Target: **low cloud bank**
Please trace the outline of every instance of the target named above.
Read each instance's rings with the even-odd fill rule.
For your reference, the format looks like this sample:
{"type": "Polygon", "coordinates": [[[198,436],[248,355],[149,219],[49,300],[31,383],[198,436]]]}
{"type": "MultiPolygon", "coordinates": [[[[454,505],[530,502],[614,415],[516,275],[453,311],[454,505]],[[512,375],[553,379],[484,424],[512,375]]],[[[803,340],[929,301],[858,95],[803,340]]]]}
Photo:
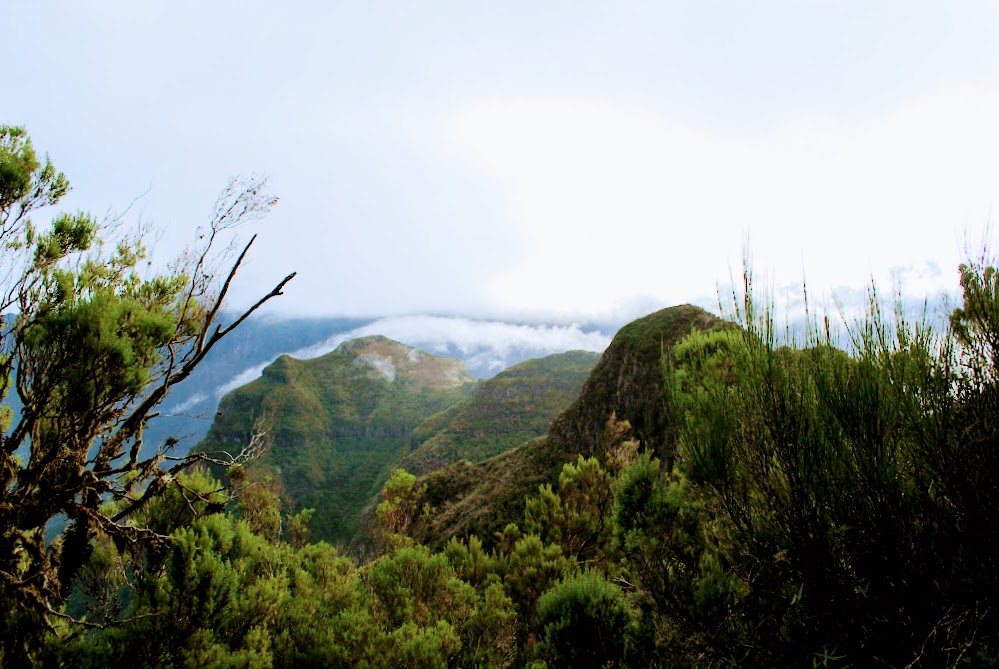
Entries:
{"type": "Polygon", "coordinates": [[[172,414],[181,414],[186,412],[190,409],[204,402],[210,398],[207,394],[199,392],[193,395],[189,398],[181,403],[175,406],[170,410],[172,414]]]}

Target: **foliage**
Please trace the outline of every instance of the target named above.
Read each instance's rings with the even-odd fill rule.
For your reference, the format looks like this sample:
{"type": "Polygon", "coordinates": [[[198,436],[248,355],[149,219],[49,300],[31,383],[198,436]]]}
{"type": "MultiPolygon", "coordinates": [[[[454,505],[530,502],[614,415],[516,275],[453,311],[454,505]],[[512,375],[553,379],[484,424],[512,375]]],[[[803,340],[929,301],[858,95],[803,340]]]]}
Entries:
{"type": "Polygon", "coordinates": [[[725,322],[696,307],[684,305],[655,312],[621,328],[584,383],[578,397],[551,423],[548,437],[537,438],[483,462],[472,464],[459,462],[427,476],[426,502],[434,508],[434,515],[417,538],[430,546],[441,547],[453,536],[478,535],[487,545],[506,524],[522,522],[524,498],[536,494],[539,485],[557,485],[565,462],[574,462],[579,455],[597,457],[607,469],[619,470],[631,457],[623,443],[632,441],[636,449],[651,450],[672,462],[675,437],[663,396],[662,353],[690,333],[692,328],[708,330],[727,326],[725,322]],[[608,430],[609,421],[627,427],[622,433],[615,428],[608,430]],[[613,451],[620,462],[612,464],[608,456],[613,451]]]}
{"type": "Polygon", "coordinates": [[[720,542],[716,519],[712,518],[699,494],[684,476],[676,472],[667,477],[662,474],[659,461],[645,452],[615,480],[613,527],[625,581],[635,586],[633,597],[646,627],[644,634],[653,638],[655,647],[668,648],[672,660],[685,667],[684,659],[702,657],[703,633],[730,624],[729,613],[738,604],[747,585],[738,573],[722,569],[728,562],[727,545],[720,542]]]}
{"type": "Polygon", "coordinates": [[[562,554],[561,548],[557,545],[545,544],[538,536],[530,534],[516,539],[511,549],[500,550],[503,557],[503,585],[517,608],[519,621],[518,637],[522,647],[534,644],[538,627],[538,603],[544,592],[565,576],[576,572],[578,568],[576,563],[562,554]]]}
{"type": "Polygon", "coordinates": [[[292,274],[229,326],[216,325],[222,302],[253,240],[238,253],[228,240],[238,226],[265,213],[276,200],[265,194],[265,180],[232,181],[220,195],[209,224],[199,232],[198,242],[163,275],[143,274],[141,262],[147,257],[141,231],[124,233],[120,219],[100,223],[87,213],[58,214],[47,228],[38,228],[29,216],[38,208],[57,203],[70,186],[48,159],[41,164],[24,129],[2,125],[0,129],[0,278],[0,313],[7,313],[0,336],[0,398],[15,393],[22,410],[3,438],[0,457],[0,660],[24,664],[42,629],[53,626],[98,533],[108,536],[119,550],[141,542],[165,543],[165,536],[128,521],[164,491],[176,486],[176,474],[199,458],[183,458],[168,468],[160,465],[174,440],[159,446],[152,456],[140,457],[144,428],[172,386],[188,377],[214,345],[266,301],[280,293],[292,274]],[[58,541],[44,542],[45,525],[63,513],[69,524],[58,541]],[[115,501],[111,511],[103,511],[104,499],[115,501]]]}
{"type": "Polygon", "coordinates": [[[964,306],[955,312],[950,331],[936,332],[926,320],[911,322],[899,300],[891,317],[883,314],[879,295],[872,289],[870,315],[849,327],[853,357],[839,351],[828,327],[811,326],[804,349],[794,349],[792,332],[779,333],[768,310],[758,313],[748,278],[745,300],[736,311],[744,329],[693,335],[672,351],[673,367],[665,373],[668,399],[678,422],[679,481],[664,489],[646,471],[632,474],[620,497],[620,530],[628,554],[661,621],[660,638],[671,640],[690,630],[688,653],[756,665],[787,666],[829,662],[944,665],[994,647],[998,628],[990,607],[996,596],[997,531],[987,520],[999,506],[995,458],[995,371],[983,345],[996,330],[988,267],[981,265],[963,271],[964,306]],[[667,566],[656,573],[654,562],[667,566]]]}
{"type": "Polygon", "coordinates": [[[538,651],[550,667],[608,668],[628,666],[628,656],[635,629],[635,622],[630,608],[620,588],[604,579],[600,574],[587,570],[568,578],[549,589],[539,600],[539,619],[544,631],[544,637],[538,651]]]}
{"type": "Polygon", "coordinates": [[[704,331],[727,326],[723,321],[699,308],[688,304],[664,309],[627,324],[619,330],[584,385],[579,395],[569,408],[553,421],[550,430],[550,465],[560,465],[580,454],[587,456],[602,456],[604,434],[608,419],[612,416],[631,425],[632,437],[642,449],[651,450],[669,465],[673,459],[672,445],[666,438],[672,418],[663,400],[664,389],[661,368],[662,353],[696,329],[704,331]]]}
{"type": "Polygon", "coordinates": [[[560,545],[566,555],[571,556],[581,563],[598,564],[612,556],[610,512],[613,502],[611,475],[603,469],[595,458],[579,456],[576,464],[565,464],[560,476],[558,493],[554,492],[550,483],[540,486],[538,497],[526,499],[524,528],[529,532],[538,534],[544,542],[560,545]]]}
{"type": "Polygon", "coordinates": [[[537,493],[539,485],[557,482],[563,463],[553,466],[549,464],[549,439],[540,437],[482,463],[472,464],[462,461],[426,476],[424,496],[419,500],[420,508],[429,505],[432,513],[415,538],[427,545],[440,548],[452,537],[476,535],[491,546],[497,532],[501,532],[507,524],[522,522],[524,515],[524,499],[537,493]]]}
{"type": "Polygon", "coordinates": [[[400,467],[392,472],[381,493],[382,500],[376,507],[377,524],[373,541],[377,549],[386,546],[400,547],[412,542],[406,535],[416,512],[416,501],[421,491],[415,488],[416,477],[400,467]]]}

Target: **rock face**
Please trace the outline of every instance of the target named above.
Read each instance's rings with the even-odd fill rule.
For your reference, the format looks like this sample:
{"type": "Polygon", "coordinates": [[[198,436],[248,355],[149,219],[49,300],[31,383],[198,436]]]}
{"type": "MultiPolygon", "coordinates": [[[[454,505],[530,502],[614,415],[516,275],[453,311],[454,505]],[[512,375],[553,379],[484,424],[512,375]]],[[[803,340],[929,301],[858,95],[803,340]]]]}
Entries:
{"type": "Polygon", "coordinates": [[[535,493],[540,483],[556,483],[563,464],[580,455],[602,455],[604,430],[612,413],[620,420],[627,420],[632,426],[631,437],[638,440],[642,448],[652,450],[667,463],[673,459],[668,437],[669,418],[664,402],[662,355],[694,329],[706,330],[725,326],[723,321],[697,307],[684,305],[661,310],[631,323],[620,330],[587,379],[577,399],[553,421],[547,437],[537,438],[481,464],[458,463],[427,475],[425,500],[439,511],[418,538],[430,545],[440,545],[452,536],[475,534],[487,542],[509,522],[522,522],[524,496],[535,493]]]}
{"type": "Polygon", "coordinates": [[[360,515],[365,504],[376,495],[393,467],[410,451],[413,430],[428,417],[471,397],[477,384],[460,360],[434,356],[378,335],[351,341],[319,359],[304,361],[282,356],[264,370],[262,377],[222,398],[214,424],[197,451],[231,450],[234,445],[246,443],[255,420],[261,420],[273,438],[271,449],[253,466],[257,474],[275,477],[296,507],[316,508],[311,525],[316,538],[347,544],[357,539],[360,515]]]}
{"type": "Polygon", "coordinates": [[[413,473],[425,474],[462,460],[474,463],[488,459],[548,432],[550,422],[576,398],[584,382],[599,358],[599,353],[570,351],[520,363],[481,383],[472,398],[432,417],[419,426],[413,433],[414,451],[402,460],[401,466],[413,473]]]}

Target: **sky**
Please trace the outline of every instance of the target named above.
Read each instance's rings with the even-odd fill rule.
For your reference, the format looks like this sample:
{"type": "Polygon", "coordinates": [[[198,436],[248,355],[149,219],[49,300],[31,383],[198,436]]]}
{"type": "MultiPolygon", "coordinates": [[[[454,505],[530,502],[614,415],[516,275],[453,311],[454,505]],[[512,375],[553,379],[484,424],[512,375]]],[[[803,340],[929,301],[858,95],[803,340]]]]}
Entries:
{"type": "Polygon", "coordinates": [[[7,79],[0,101],[0,123],[23,125],[75,186],[62,208],[120,212],[157,228],[156,260],[176,256],[207,220],[215,195],[232,175],[267,175],[279,205],[251,230],[260,235],[235,287],[232,307],[247,306],[292,270],[299,274],[269,309],[279,315],[409,316],[428,314],[552,323],[621,323],[666,306],[692,302],[717,310],[718,288],[740,274],[745,255],[778,301],[792,301],[803,281],[820,300],[854,299],[873,278],[918,298],[955,290],[965,245],[981,242],[999,195],[999,4],[984,1],[716,0],[641,2],[401,2],[13,0],[2,8],[7,79]]]}

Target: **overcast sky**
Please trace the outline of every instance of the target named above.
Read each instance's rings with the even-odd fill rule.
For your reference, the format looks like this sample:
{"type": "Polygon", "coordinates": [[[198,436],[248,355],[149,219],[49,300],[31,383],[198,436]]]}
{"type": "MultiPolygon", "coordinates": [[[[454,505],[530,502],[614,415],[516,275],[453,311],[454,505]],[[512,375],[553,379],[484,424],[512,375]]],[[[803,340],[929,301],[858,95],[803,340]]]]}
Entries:
{"type": "Polygon", "coordinates": [[[161,257],[176,253],[206,219],[215,195],[231,174],[267,174],[280,203],[259,227],[260,240],[238,288],[237,302],[248,302],[293,269],[300,273],[274,307],[285,313],[378,316],[420,313],[549,320],[617,320],[686,301],[712,305],[718,284],[740,269],[744,246],[778,292],[805,279],[814,293],[851,295],[869,280],[898,278],[909,295],[954,290],[965,234],[977,240],[999,198],[999,4],[992,2],[845,1],[527,2],[66,1],[10,0],[2,8],[6,81],[0,99],[0,122],[23,125],[75,185],[66,209],[120,210],[145,192],[133,210],[165,231],[155,251],[161,257]]]}

